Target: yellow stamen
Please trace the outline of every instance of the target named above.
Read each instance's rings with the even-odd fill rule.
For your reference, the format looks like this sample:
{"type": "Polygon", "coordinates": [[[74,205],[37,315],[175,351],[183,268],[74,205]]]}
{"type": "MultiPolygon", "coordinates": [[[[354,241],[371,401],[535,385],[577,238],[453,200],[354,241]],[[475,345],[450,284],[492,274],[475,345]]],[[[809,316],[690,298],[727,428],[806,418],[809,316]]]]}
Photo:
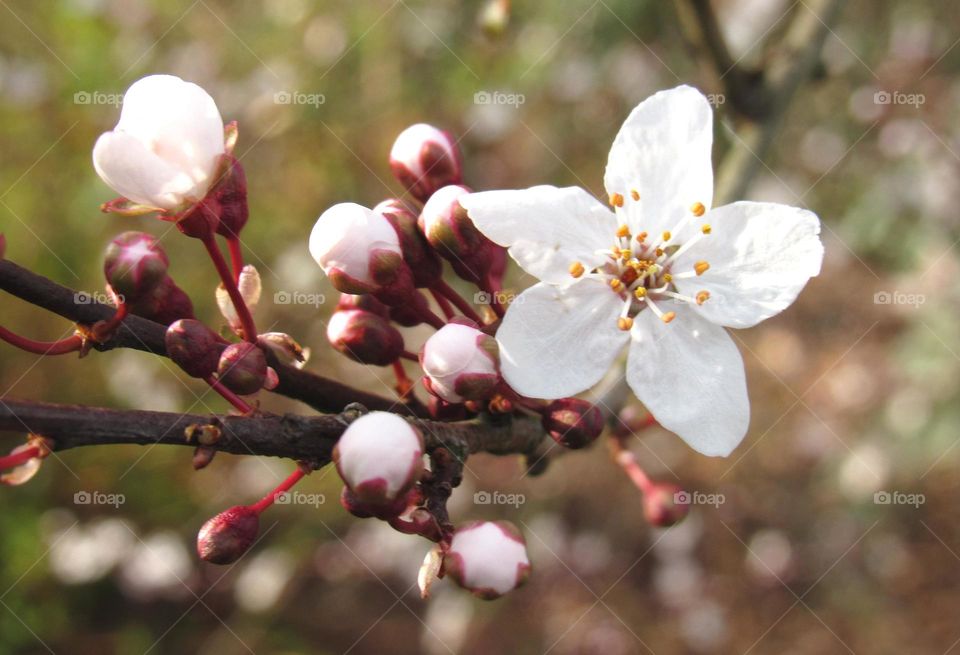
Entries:
{"type": "Polygon", "coordinates": [[[671,237],[672,236],[670,231],[664,231],[662,234],[662,240],[665,242],[669,241],[671,237]]]}
{"type": "Polygon", "coordinates": [[[632,257],[633,253],[631,249],[626,248],[619,251],[620,258],[624,260],[628,260],[632,257]]]}
{"type": "Polygon", "coordinates": [[[703,290],[698,292],[696,296],[696,301],[698,305],[702,305],[710,298],[710,294],[707,290],[703,290]]]}
{"type": "Polygon", "coordinates": [[[663,249],[658,247],[658,248],[655,249],[655,253],[658,258],[664,255],[664,251],[663,249]]]}
{"type": "Polygon", "coordinates": [[[618,328],[623,331],[627,331],[631,329],[633,325],[633,319],[628,317],[622,317],[618,319],[618,328]]]}
{"type": "Polygon", "coordinates": [[[624,202],[623,194],[617,193],[611,193],[609,197],[609,205],[616,207],[622,207],[624,202]]]}
{"type": "Polygon", "coordinates": [[[634,293],[635,297],[639,300],[645,298],[647,294],[647,289],[644,287],[638,287],[634,293]]]}
{"type": "Polygon", "coordinates": [[[617,230],[616,235],[619,238],[629,238],[630,236],[629,227],[626,225],[620,225],[617,230]]]}
{"type": "Polygon", "coordinates": [[[642,231],[636,236],[636,240],[641,243],[644,242],[648,235],[647,231],[642,231]]]}
{"type": "Polygon", "coordinates": [[[640,197],[640,195],[638,191],[634,189],[633,188],[630,192],[631,196],[634,201],[639,201],[640,197]]]}
{"type": "Polygon", "coordinates": [[[700,202],[695,202],[691,207],[691,211],[695,216],[700,217],[705,213],[706,209],[704,205],[700,202]]]}
{"type": "Polygon", "coordinates": [[[585,271],[584,267],[581,262],[576,261],[571,264],[569,268],[569,274],[575,278],[578,278],[582,276],[585,271]]]}
{"type": "Polygon", "coordinates": [[[697,276],[699,276],[706,272],[710,267],[709,263],[705,261],[699,261],[694,264],[694,269],[697,276]]]}
{"type": "Polygon", "coordinates": [[[609,284],[612,289],[617,292],[621,291],[623,287],[623,284],[620,279],[616,278],[610,280],[609,284]]]}
{"type": "Polygon", "coordinates": [[[670,323],[675,318],[676,314],[674,311],[668,311],[661,316],[661,320],[665,323],[670,323]]]}
{"type": "Polygon", "coordinates": [[[712,227],[708,224],[706,224],[701,227],[702,234],[708,235],[712,233],[712,227]]]}
{"type": "Polygon", "coordinates": [[[673,279],[671,274],[667,273],[668,274],[664,274],[662,279],[665,283],[669,283],[672,282],[672,278],[673,279]]]}

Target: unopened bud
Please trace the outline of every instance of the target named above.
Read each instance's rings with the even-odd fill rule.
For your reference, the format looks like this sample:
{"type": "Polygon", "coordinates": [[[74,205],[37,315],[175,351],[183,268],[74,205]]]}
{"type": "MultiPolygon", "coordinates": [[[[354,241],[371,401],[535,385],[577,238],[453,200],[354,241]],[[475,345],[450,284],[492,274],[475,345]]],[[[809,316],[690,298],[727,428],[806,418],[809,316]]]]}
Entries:
{"type": "Polygon", "coordinates": [[[195,470],[201,470],[207,467],[212,462],[217,451],[211,448],[204,446],[196,447],[192,460],[192,465],[195,470]]]}
{"type": "Polygon", "coordinates": [[[233,343],[226,347],[220,357],[217,371],[219,381],[230,390],[240,395],[248,395],[258,392],[264,385],[267,378],[267,363],[263,351],[255,345],[248,342],[233,343]]]}
{"type": "Polygon", "coordinates": [[[643,505],[645,517],[650,524],[657,527],[669,527],[675,525],[685,518],[689,512],[690,506],[689,496],[680,486],[670,483],[657,482],[644,492],[643,505]]]}
{"type": "Polygon", "coordinates": [[[408,509],[408,494],[400,494],[393,502],[383,505],[371,504],[360,499],[348,486],[344,486],[340,498],[341,506],[353,515],[359,518],[369,518],[374,517],[384,520],[390,520],[403,514],[408,509]]]}
{"type": "Polygon", "coordinates": [[[193,319],[180,319],[171,324],[165,334],[165,344],[168,357],[189,375],[198,378],[205,378],[217,371],[221,353],[225,346],[221,343],[216,334],[201,322],[193,319]]]}
{"type": "Polygon", "coordinates": [[[169,264],[169,259],[157,240],[151,235],[143,232],[127,231],[114,238],[107,247],[104,260],[104,273],[107,281],[113,290],[127,302],[132,302],[144,297],[156,288],[165,279],[169,264]]]}
{"type": "Polygon", "coordinates": [[[386,319],[390,319],[390,308],[369,294],[358,295],[354,294],[341,294],[337,304],[336,310],[362,310],[374,313],[386,319]]]}
{"type": "Polygon", "coordinates": [[[495,339],[473,327],[457,323],[449,323],[439,330],[426,341],[420,355],[421,365],[426,375],[424,383],[430,392],[451,403],[459,403],[465,400],[482,400],[489,396],[495,389],[500,381],[498,347],[495,339]]]}
{"type": "Polygon", "coordinates": [[[531,568],[524,538],[516,526],[506,521],[478,521],[465,524],[456,530],[444,559],[444,570],[461,586],[482,599],[491,600],[499,597],[522,585],[529,575],[531,568]]]}
{"type": "Polygon", "coordinates": [[[219,221],[216,232],[227,238],[236,238],[247,222],[249,215],[247,200],[247,184],[244,170],[239,161],[230,155],[224,155],[222,164],[223,168],[220,180],[212,192],[219,206],[219,221]]]}
{"type": "MultiPolygon", "coordinates": [[[[247,264],[242,268],[237,284],[239,292],[251,314],[256,310],[261,294],[262,288],[260,275],[253,265],[247,264]]],[[[228,322],[234,333],[242,330],[242,323],[237,313],[234,304],[222,283],[216,288],[216,301],[222,315],[228,322]]]]}
{"type": "Polygon", "coordinates": [[[278,332],[269,332],[258,335],[258,344],[265,346],[278,355],[293,361],[297,365],[303,365],[308,361],[310,353],[309,348],[304,348],[294,339],[289,334],[278,332]]]}
{"type": "Polygon", "coordinates": [[[230,564],[238,560],[253,544],[259,532],[259,515],[247,506],[235,506],[208,520],[201,528],[198,534],[197,549],[200,558],[210,563],[222,565],[230,564]]]}
{"type": "Polygon", "coordinates": [[[403,327],[414,327],[422,324],[424,321],[422,312],[418,311],[418,307],[427,307],[428,303],[426,298],[420,291],[414,290],[410,303],[394,306],[389,308],[389,319],[403,327]]]}
{"type": "Polygon", "coordinates": [[[437,190],[447,185],[460,183],[462,179],[462,167],[461,154],[455,141],[449,133],[427,124],[420,123],[411,126],[402,131],[393,144],[389,157],[391,170],[398,181],[418,200],[425,201],[437,190]]]}
{"type": "Polygon", "coordinates": [[[442,188],[432,195],[425,205],[418,219],[418,224],[430,245],[443,257],[449,261],[457,275],[466,280],[475,283],[483,282],[490,268],[489,248],[497,247],[476,228],[465,209],[461,206],[459,199],[469,194],[470,190],[463,186],[451,185],[442,188]]]}
{"type": "Polygon", "coordinates": [[[602,412],[594,405],[586,401],[575,398],[562,398],[551,402],[545,409],[542,416],[542,426],[557,443],[571,449],[579,449],[587,446],[597,439],[604,429],[604,420],[602,412]]]}
{"type": "Polygon", "coordinates": [[[388,199],[377,205],[373,210],[382,213],[393,226],[399,238],[402,255],[413,276],[416,287],[421,288],[430,287],[436,284],[442,274],[442,264],[440,258],[427,242],[417,223],[417,216],[398,199],[388,199]]]}
{"type": "Polygon", "coordinates": [[[135,301],[129,305],[130,312],[136,315],[144,317],[164,325],[168,325],[176,320],[184,318],[194,318],[192,302],[187,294],[175,284],[172,278],[168,275],[146,296],[135,301]]]}
{"type": "Polygon", "coordinates": [[[423,438],[418,430],[405,420],[394,414],[383,412],[371,412],[360,417],[350,424],[338,441],[333,456],[339,475],[361,502],[382,506],[391,504],[418,481],[423,469],[422,457],[424,452],[423,438]]]}
{"type": "Polygon", "coordinates": [[[390,364],[398,359],[404,348],[403,338],[399,331],[380,315],[361,310],[336,311],[332,316],[327,327],[327,337],[333,347],[339,352],[360,363],[381,366],[390,364]]]}

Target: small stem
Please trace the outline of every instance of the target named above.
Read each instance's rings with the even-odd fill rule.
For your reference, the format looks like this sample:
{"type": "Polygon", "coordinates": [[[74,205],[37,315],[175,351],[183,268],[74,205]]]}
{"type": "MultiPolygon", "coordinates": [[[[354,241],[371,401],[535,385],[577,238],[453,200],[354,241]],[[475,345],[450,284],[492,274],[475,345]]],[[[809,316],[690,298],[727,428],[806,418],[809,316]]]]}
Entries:
{"type": "Polygon", "coordinates": [[[13,469],[29,461],[29,460],[40,456],[40,447],[33,446],[15,454],[0,457],[0,470],[13,469]]]}
{"type": "Polygon", "coordinates": [[[234,279],[237,284],[239,283],[240,274],[244,266],[241,245],[239,239],[235,236],[226,238],[232,267],[234,275],[234,279]]]}
{"type": "Polygon", "coordinates": [[[244,339],[252,343],[257,341],[257,331],[251,314],[240,292],[236,282],[213,236],[209,236],[201,239],[234,306],[240,321],[244,339]]]}
{"type": "Polygon", "coordinates": [[[93,326],[92,334],[94,339],[101,343],[110,339],[114,332],[119,326],[128,314],[128,307],[126,303],[121,301],[118,305],[114,314],[111,318],[98,323],[93,326]]]}
{"type": "Polygon", "coordinates": [[[409,361],[415,362],[419,363],[419,357],[414,353],[408,351],[404,351],[400,353],[400,357],[409,361]]]}
{"type": "Polygon", "coordinates": [[[76,334],[64,339],[52,342],[45,342],[37,341],[20,336],[0,326],[0,339],[27,352],[40,355],[59,355],[79,351],[83,343],[83,338],[76,334]]]}
{"type": "Polygon", "coordinates": [[[419,315],[423,321],[438,330],[442,328],[446,325],[446,322],[429,309],[424,302],[424,304],[416,307],[415,310],[419,315]]]}
{"type": "Polygon", "coordinates": [[[221,383],[214,376],[208,376],[205,379],[209,386],[215,390],[235,408],[244,415],[248,415],[254,412],[254,408],[236,394],[221,383]]]}
{"type": "Polygon", "coordinates": [[[640,465],[634,453],[627,448],[621,438],[615,437],[610,440],[615,461],[624,471],[631,480],[643,493],[647,493],[652,490],[653,484],[640,465]]]}
{"type": "Polygon", "coordinates": [[[463,298],[451,287],[444,281],[444,280],[440,279],[432,290],[446,298],[465,316],[481,326],[484,322],[480,316],[475,310],[471,304],[463,298]]]}
{"type": "Polygon", "coordinates": [[[455,313],[449,301],[437,291],[434,289],[429,289],[431,295],[437,303],[447,320],[454,319],[455,313]]]}
{"type": "Polygon", "coordinates": [[[400,360],[395,360],[392,365],[397,382],[396,391],[401,398],[406,398],[410,393],[415,383],[407,376],[404,368],[400,360]]]}
{"type": "Polygon", "coordinates": [[[289,490],[307,474],[303,467],[299,467],[292,473],[271,492],[258,502],[247,507],[259,515],[268,508],[275,502],[277,496],[289,490]]]}

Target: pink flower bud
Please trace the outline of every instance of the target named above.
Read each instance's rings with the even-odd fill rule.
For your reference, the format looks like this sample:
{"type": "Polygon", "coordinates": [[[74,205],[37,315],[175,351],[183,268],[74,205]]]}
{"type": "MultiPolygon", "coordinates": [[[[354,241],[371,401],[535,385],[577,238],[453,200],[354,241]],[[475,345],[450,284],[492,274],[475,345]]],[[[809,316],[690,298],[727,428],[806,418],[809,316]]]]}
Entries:
{"type": "Polygon", "coordinates": [[[416,428],[399,416],[385,412],[372,412],[362,416],[351,423],[340,438],[333,452],[333,457],[340,476],[360,501],[379,506],[390,505],[418,481],[423,469],[422,457],[424,452],[423,438],[416,428]]]}
{"type": "Polygon", "coordinates": [[[465,524],[456,530],[444,559],[444,570],[461,586],[482,599],[491,600],[499,597],[522,585],[529,575],[531,568],[523,536],[514,524],[504,521],[478,521],[465,524]]]}
{"type": "Polygon", "coordinates": [[[474,327],[457,323],[449,323],[439,330],[426,341],[420,355],[421,365],[426,375],[424,382],[430,392],[450,403],[459,403],[465,400],[483,400],[493,392],[500,380],[497,341],[474,327]]]}
{"type": "Polygon", "coordinates": [[[213,190],[213,194],[219,206],[219,221],[216,232],[227,238],[234,238],[238,236],[248,220],[249,214],[247,199],[247,183],[244,170],[240,163],[231,155],[223,156],[221,178],[213,190]]]}
{"type": "Polygon", "coordinates": [[[469,189],[463,186],[451,185],[442,188],[433,194],[425,205],[418,219],[418,225],[429,243],[439,254],[450,262],[457,275],[470,282],[479,283],[485,280],[491,264],[490,249],[498,247],[487,239],[474,225],[467,212],[459,203],[460,198],[470,193],[469,189]]]}
{"type": "MultiPolygon", "coordinates": [[[[262,291],[261,279],[257,270],[253,265],[247,264],[242,269],[237,284],[241,295],[251,314],[256,310],[262,291]]],[[[242,324],[228,293],[221,282],[216,289],[216,301],[222,315],[227,321],[233,331],[238,332],[242,331],[242,324]]]]}
{"type": "Polygon", "coordinates": [[[235,506],[208,520],[201,528],[198,534],[197,549],[200,558],[210,563],[222,565],[230,564],[238,560],[253,544],[259,532],[259,518],[257,513],[247,506],[235,506]]]}
{"type": "Polygon", "coordinates": [[[404,348],[403,337],[386,319],[374,313],[362,310],[335,311],[327,325],[327,336],[330,342],[337,351],[360,363],[381,366],[385,366],[397,360],[404,348]]]}
{"type": "Polygon", "coordinates": [[[577,398],[562,398],[551,402],[543,412],[542,423],[543,427],[557,443],[571,449],[577,449],[585,447],[590,444],[599,437],[604,427],[603,413],[593,404],[577,398]]]}
{"type": "Polygon", "coordinates": [[[156,288],[165,279],[169,264],[169,259],[157,240],[151,235],[143,232],[127,231],[114,238],[107,247],[104,260],[104,274],[112,289],[126,302],[132,302],[145,296],[156,288]]]}
{"type": "Polygon", "coordinates": [[[461,183],[462,177],[461,153],[455,141],[449,133],[427,124],[419,123],[406,128],[397,138],[390,151],[390,167],[397,180],[418,200],[425,201],[436,191],[445,185],[461,183]]]}
{"type": "Polygon", "coordinates": [[[374,210],[383,214],[393,226],[398,236],[404,260],[410,269],[413,275],[415,286],[419,288],[431,287],[438,281],[442,274],[442,263],[435,250],[430,247],[417,224],[417,216],[398,199],[388,199],[377,205],[374,210]]]}
{"type": "Polygon", "coordinates": [[[194,318],[193,307],[191,300],[183,290],[178,287],[171,277],[166,276],[148,295],[133,302],[129,307],[131,313],[167,325],[181,318],[194,318]]]}
{"type": "Polygon", "coordinates": [[[413,288],[412,276],[402,257],[399,239],[390,222],[381,214],[354,203],[341,203],[326,210],[317,221],[310,235],[309,247],[311,254],[340,292],[354,294],[377,293],[383,301],[392,304],[402,302],[413,288]]]}
{"type": "Polygon", "coordinates": [[[267,363],[263,351],[255,345],[248,342],[233,343],[226,347],[220,357],[217,371],[219,381],[232,391],[240,395],[249,395],[257,392],[263,387],[267,379],[267,363]]]}
{"type": "Polygon", "coordinates": [[[679,486],[671,483],[656,482],[652,484],[650,488],[645,491],[643,498],[643,505],[645,517],[650,524],[657,527],[669,527],[675,525],[685,518],[689,512],[690,507],[688,494],[679,486]]]}
{"type": "Polygon", "coordinates": [[[336,310],[354,310],[352,309],[364,310],[378,315],[386,319],[390,319],[390,308],[385,305],[373,296],[368,294],[361,295],[349,294],[341,294],[337,305],[336,310]]]}
{"type": "Polygon", "coordinates": [[[198,378],[205,378],[217,371],[222,350],[225,348],[216,334],[201,322],[193,319],[180,319],[171,324],[165,334],[165,344],[168,357],[189,375],[198,378]]]}

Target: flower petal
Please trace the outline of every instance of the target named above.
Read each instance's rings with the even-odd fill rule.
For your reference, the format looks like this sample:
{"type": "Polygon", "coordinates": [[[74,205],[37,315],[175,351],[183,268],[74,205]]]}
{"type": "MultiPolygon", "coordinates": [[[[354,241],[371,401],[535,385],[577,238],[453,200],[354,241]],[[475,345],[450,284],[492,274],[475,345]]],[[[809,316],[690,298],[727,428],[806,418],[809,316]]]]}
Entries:
{"type": "Polygon", "coordinates": [[[501,372],[506,382],[517,392],[528,397],[551,399],[569,396],[590,388],[602,378],[628,339],[628,333],[617,329],[617,318],[622,306],[620,298],[601,280],[583,279],[565,288],[541,283],[528,289],[513,301],[496,335],[500,348],[501,372]]]}
{"type": "Polygon", "coordinates": [[[712,205],[713,175],[711,159],[713,113],[707,100],[697,89],[687,86],[679,86],[673,89],[659,92],[639,104],[631,113],[619,131],[610,150],[604,181],[607,193],[623,195],[625,203],[623,211],[634,234],[642,230],[658,235],[665,230],[676,230],[676,226],[689,215],[691,207],[698,202],[708,208],[712,205]],[[638,202],[631,197],[632,189],[640,193],[638,202]]]}
{"type": "Polygon", "coordinates": [[[688,309],[681,309],[673,321],[667,325],[648,310],[641,311],[635,320],[627,368],[627,380],[630,387],[662,426],[674,432],[700,453],[711,456],[728,456],[745,437],[749,421],[749,405],[743,363],[740,353],[724,328],[713,324],[688,309]]]}
{"type": "Polygon", "coordinates": [[[699,290],[707,290],[711,297],[696,310],[713,322],[736,328],[750,327],[782,311],[792,303],[809,279],[819,274],[824,251],[819,237],[820,221],[814,213],[803,209],[773,203],[737,202],[710,211],[706,219],[711,225],[711,233],[678,257],[673,267],[674,272],[690,271],[698,261],[706,261],[710,267],[701,276],[676,280],[678,291],[694,297],[699,290]]]}
{"type": "Polygon", "coordinates": [[[131,135],[121,132],[106,132],[99,137],[93,149],[93,162],[98,175],[115,191],[126,198],[140,204],[170,210],[180,204],[183,194],[192,189],[195,183],[191,177],[168,164],[131,135]]]}
{"type": "Polygon", "coordinates": [[[215,102],[207,92],[197,85],[170,75],[153,75],[138,80],[125,92],[120,120],[114,130],[131,134],[170,165],[190,176],[196,184],[186,195],[193,200],[199,200],[205,193],[217,168],[219,156],[224,153],[224,128],[222,119],[215,102]]]}
{"type": "Polygon", "coordinates": [[[569,273],[569,266],[579,260],[588,271],[604,262],[604,257],[594,251],[614,246],[617,223],[613,215],[601,202],[579,187],[558,188],[547,184],[523,190],[507,190],[472,193],[459,199],[478,229],[488,238],[498,244],[509,248],[510,254],[525,271],[545,282],[566,285],[575,281],[569,273]]]}

